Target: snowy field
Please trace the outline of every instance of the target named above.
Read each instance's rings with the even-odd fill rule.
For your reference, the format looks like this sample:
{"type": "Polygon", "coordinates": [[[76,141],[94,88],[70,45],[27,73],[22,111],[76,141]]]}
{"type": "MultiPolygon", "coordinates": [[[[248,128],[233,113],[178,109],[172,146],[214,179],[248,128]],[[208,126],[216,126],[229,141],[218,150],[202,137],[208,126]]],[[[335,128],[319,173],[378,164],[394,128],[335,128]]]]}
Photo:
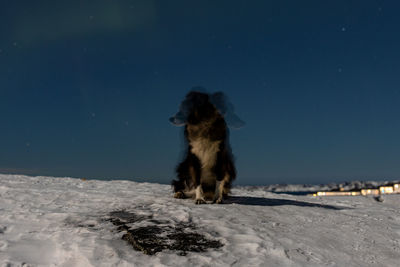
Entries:
{"type": "MultiPolygon", "coordinates": [[[[233,197],[221,205],[195,205],[192,200],[173,199],[170,186],[165,185],[124,181],[105,181],[44,177],[31,177],[16,175],[0,175],[0,266],[196,266],[400,266],[400,195],[383,195],[383,202],[379,202],[370,197],[328,197],[322,198],[278,192],[283,190],[268,191],[265,187],[240,187],[233,189],[233,197]],[[137,250],[141,243],[140,238],[150,239],[150,250],[137,250]],[[181,242],[186,237],[188,243],[193,242],[192,246],[181,242]]],[[[307,191],[307,186],[287,186],[293,191],[307,191]]]]}

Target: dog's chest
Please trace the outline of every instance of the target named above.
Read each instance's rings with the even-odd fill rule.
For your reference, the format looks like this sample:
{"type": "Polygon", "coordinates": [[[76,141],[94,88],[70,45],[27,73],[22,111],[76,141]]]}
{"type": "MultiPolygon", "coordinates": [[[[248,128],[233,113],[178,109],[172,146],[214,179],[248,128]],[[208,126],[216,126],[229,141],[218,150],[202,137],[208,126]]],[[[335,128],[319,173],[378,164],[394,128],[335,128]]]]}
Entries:
{"type": "Polygon", "coordinates": [[[203,170],[204,169],[209,169],[213,167],[216,161],[217,155],[221,141],[212,141],[206,138],[197,138],[195,139],[190,141],[191,148],[191,152],[198,157],[202,165],[203,170]]]}

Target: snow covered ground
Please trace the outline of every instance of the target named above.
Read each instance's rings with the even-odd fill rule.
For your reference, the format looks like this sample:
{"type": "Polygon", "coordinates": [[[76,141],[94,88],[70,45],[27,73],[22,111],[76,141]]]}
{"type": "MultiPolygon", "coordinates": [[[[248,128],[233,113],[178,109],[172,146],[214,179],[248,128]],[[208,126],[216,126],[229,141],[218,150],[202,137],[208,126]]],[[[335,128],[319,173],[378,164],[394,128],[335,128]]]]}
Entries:
{"type": "MultiPolygon", "coordinates": [[[[400,266],[400,195],[383,195],[383,202],[379,202],[370,197],[328,197],[322,198],[271,192],[262,187],[242,187],[233,189],[233,197],[223,205],[195,205],[192,200],[173,199],[170,186],[165,185],[124,181],[105,181],[44,177],[31,177],[16,175],[0,175],[0,266],[400,266]],[[167,247],[173,242],[168,238],[197,236],[201,242],[190,249],[164,249],[152,255],[147,255],[136,249],[122,237],[130,233],[134,235],[138,229],[154,229],[162,233],[158,236],[167,247]],[[198,247],[208,240],[216,246],[206,249],[198,247]]],[[[308,191],[303,185],[301,191],[308,191]]],[[[296,189],[296,185],[289,188],[296,189]]]]}

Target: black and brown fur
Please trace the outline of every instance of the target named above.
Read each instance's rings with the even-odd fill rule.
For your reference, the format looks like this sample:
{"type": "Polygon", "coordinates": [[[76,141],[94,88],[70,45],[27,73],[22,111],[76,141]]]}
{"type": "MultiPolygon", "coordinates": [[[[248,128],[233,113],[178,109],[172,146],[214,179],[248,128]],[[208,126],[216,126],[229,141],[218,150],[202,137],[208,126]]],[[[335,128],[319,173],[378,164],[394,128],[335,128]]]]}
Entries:
{"type": "Polygon", "coordinates": [[[189,107],[184,132],[186,145],[185,158],[176,168],[177,180],[172,181],[175,198],[194,198],[196,204],[203,204],[207,201],[212,201],[215,203],[222,203],[224,197],[228,196],[232,182],[236,176],[236,172],[229,143],[229,131],[224,118],[210,101],[210,96],[205,93],[193,91],[186,95],[184,102],[189,107]]]}

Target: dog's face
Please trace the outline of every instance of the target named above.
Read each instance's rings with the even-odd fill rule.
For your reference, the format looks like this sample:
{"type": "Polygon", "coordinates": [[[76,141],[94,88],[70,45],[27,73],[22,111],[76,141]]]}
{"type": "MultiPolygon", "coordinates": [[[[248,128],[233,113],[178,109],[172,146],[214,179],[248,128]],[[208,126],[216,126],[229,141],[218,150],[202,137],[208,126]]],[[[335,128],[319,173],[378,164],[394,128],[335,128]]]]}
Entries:
{"type": "Polygon", "coordinates": [[[215,117],[218,112],[214,105],[210,102],[210,98],[208,94],[200,92],[192,91],[186,95],[185,100],[181,103],[179,112],[175,116],[170,118],[171,122],[177,125],[187,124],[196,125],[206,121],[208,121],[215,117]]]}
{"type": "Polygon", "coordinates": [[[229,127],[236,128],[234,129],[241,128],[245,123],[235,114],[233,105],[222,92],[218,92],[211,94],[200,92],[203,88],[199,87],[194,87],[192,91],[188,93],[180,105],[179,110],[174,116],[169,119],[171,123],[177,126],[183,126],[187,124],[195,125],[205,121],[211,120],[219,115],[223,117],[229,127]]]}
{"type": "Polygon", "coordinates": [[[210,120],[216,116],[217,111],[214,105],[210,102],[209,95],[204,93],[196,92],[190,92],[186,97],[185,101],[190,105],[189,113],[187,119],[188,124],[196,125],[210,120]]]}

